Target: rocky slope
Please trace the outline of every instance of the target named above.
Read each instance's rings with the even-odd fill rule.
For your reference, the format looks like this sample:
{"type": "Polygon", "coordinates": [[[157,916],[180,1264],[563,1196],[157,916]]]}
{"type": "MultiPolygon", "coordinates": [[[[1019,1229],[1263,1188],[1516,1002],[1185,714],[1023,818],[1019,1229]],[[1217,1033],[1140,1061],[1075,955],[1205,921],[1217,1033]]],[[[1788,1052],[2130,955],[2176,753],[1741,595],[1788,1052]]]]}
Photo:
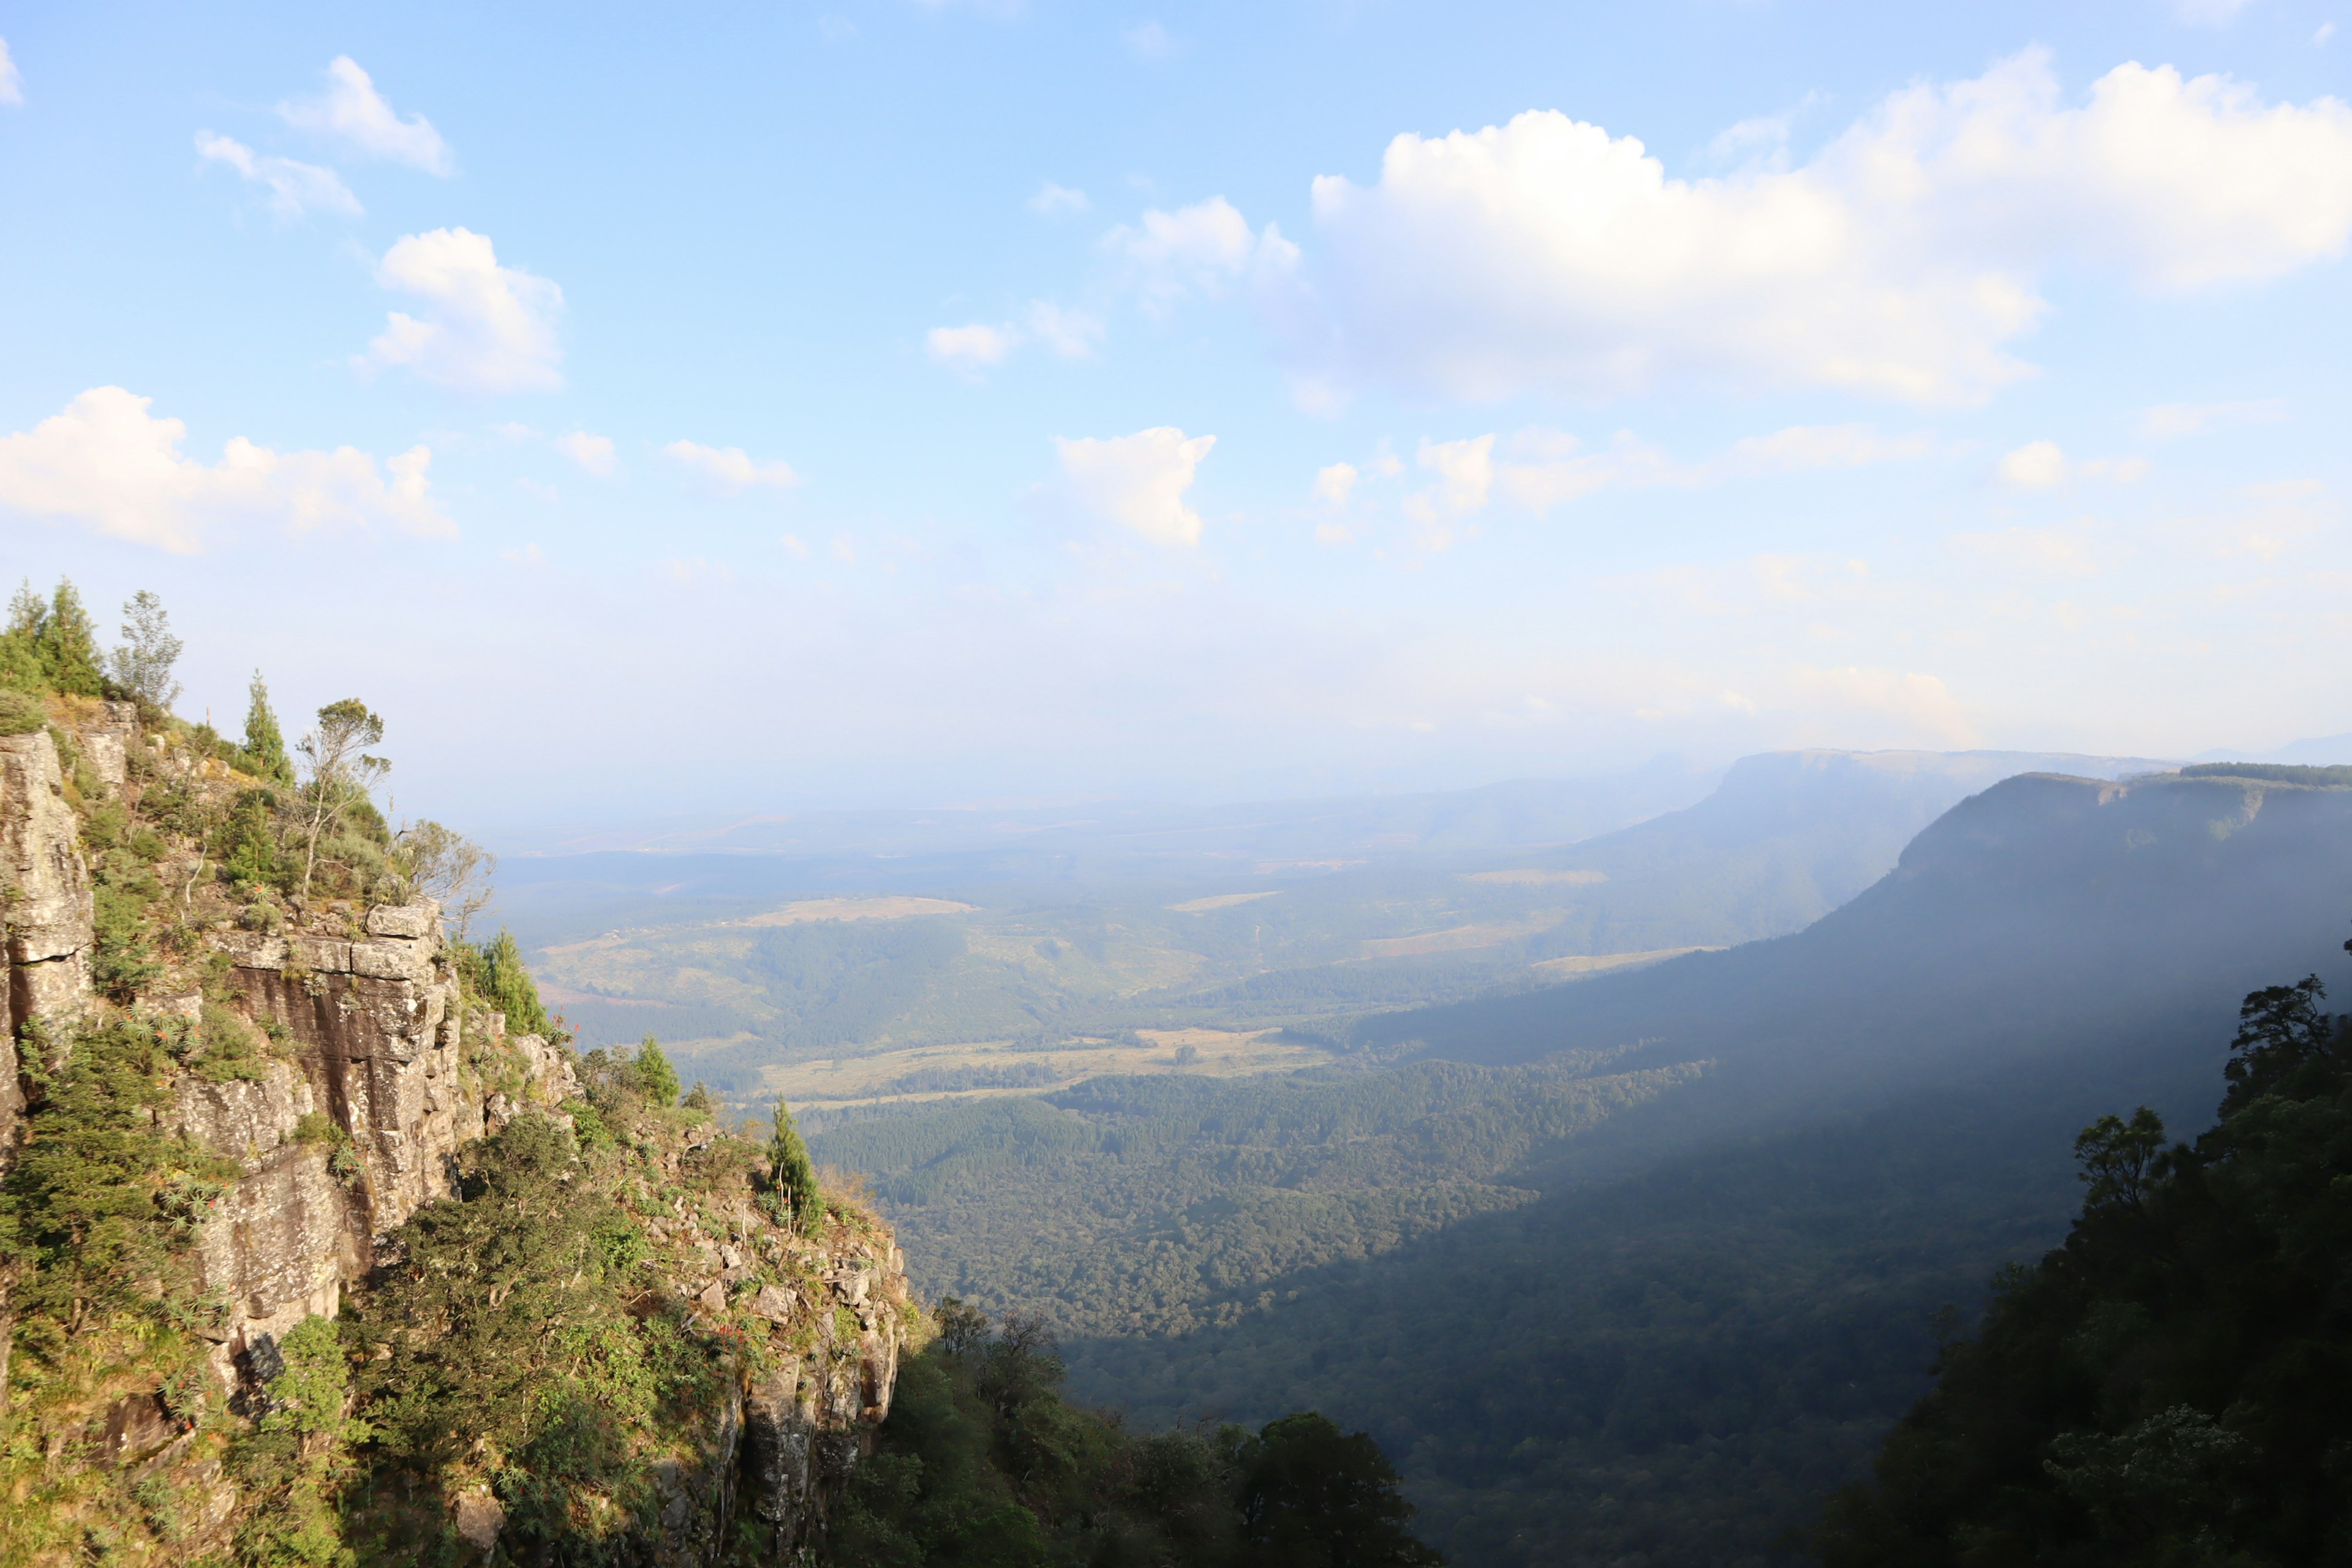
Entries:
{"type": "MultiPolygon", "coordinates": [[[[47,729],[0,739],[0,878],[5,878],[8,1024],[0,1058],[0,1156],[12,1161],[42,1131],[42,1096],[91,1029],[127,1019],[178,1043],[150,1116],[155,1137],[185,1139],[226,1161],[187,1239],[200,1298],[183,1312],[204,1344],[212,1394],[140,1382],[153,1373],[134,1353],[74,1392],[7,1412],[18,1501],[58,1510],[57,1530],[18,1530],[11,1556],[63,1561],[102,1534],[113,1561],[194,1561],[227,1544],[263,1499],[241,1494],[221,1462],[240,1426],[266,1414],[289,1331],[367,1294],[394,1232],[428,1205],[457,1198],[468,1146],[525,1115],[574,1126],[583,1091],[568,1048],[522,1033],[469,993],[433,903],[319,900],[299,919],[270,899],[240,903],[218,879],[206,832],[253,785],[178,725],[143,731],[131,705],[57,698],[47,729]],[[154,962],[101,995],[92,973],[107,918],[92,890],[109,876],[143,889],[154,962]]],[[[779,1226],[759,1204],[748,1143],[672,1116],[632,1147],[645,1169],[614,1190],[646,1240],[635,1289],[643,1310],[677,1310],[732,1384],[707,1425],[651,1462],[659,1507],[617,1528],[625,1560],[682,1564],[785,1558],[811,1539],[890,1403],[900,1350],[918,1325],[898,1248],[871,1216],[843,1209],[814,1237],[779,1226]]],[[[445,1504],[462,1552],[498,1558],[505,1511],[488,1489],[452,1471],[445,1504]]]]}

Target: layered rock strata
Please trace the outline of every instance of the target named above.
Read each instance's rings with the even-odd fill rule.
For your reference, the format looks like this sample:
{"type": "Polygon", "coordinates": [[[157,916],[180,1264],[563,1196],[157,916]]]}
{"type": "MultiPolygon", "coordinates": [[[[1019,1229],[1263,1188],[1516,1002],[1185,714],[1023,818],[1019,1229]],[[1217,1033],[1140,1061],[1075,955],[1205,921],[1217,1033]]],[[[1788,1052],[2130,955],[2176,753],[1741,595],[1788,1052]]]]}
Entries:
{"type": "MultiPolygon", "coordinates": [[[[204,1288],[224,1314],[207,1327],[215,1369],[235,1403],[277,1363],[276,1341],[309,1315],[334,1315],[346,1290],[364,1285],[383,1239],[425,1204],[454,1194],[461,1149],[533,1107],[551,1114],[579,1091],[569,1054],[534,1035],[509,1036],[499,1013],[467,1009],[431,902],[352,910],[336,904],[283,933],[235,930],[225,917],[197,921],[199,948],[227,962],[224,994],[271,1045],[236,1079],[178,1076],[158,1129],[199,1140],[238,1163],[239,1173],[200,1223],[195,1242],[204,1288]]],[[[661,1247],[661,1287],[694,1302],[698,1331],[716,1337],[740,1376],[706,1429],[654,1469],[664,1507],[639,1540],[638,1561],[713,1568],[752,1534],[764,1562],[788,1563],[821,1531],[828,1508],[887,1412],[910,1312],[902,1257],[878,1226],[834,1227],[823,1243],[781,1232],[741,1193],[720,1213],[684,1210],[648,1222],[661,1247]]],[[[102,1010],[89,985],[94,907],[77,788],[136,805],[142,779],[226,792],[250,784],[139,730],[128,704],[83,704],[68,732],[82,769],[73,777],[50,732],[0,738],[0,912],[5,912],[9,1027],[0,1041],[0,1158],[20,1141],[26,1097],[15,1047],[26,1037],[69,1041],[75,1025],[102,1010]]],[[[185,1436],[156,1448],[152,1394],[119,1401],[101,1446],[147,1474],[173,1464],[185,1436]]],[[[489,1558],[501,1531],[498,1505],[485,1494],[455,1500],[461,1537],[489,1558]]],[[[185,965],[131,1011],[198,1017],[206,1006],[185,965]]],[[[203,1528],[225,1527],[236,1500],[212,1477],[216,1503],[203,1528]]],[[[201,886],[205,863],[193,847],[180,855],[188,888],[201,886]]]]}

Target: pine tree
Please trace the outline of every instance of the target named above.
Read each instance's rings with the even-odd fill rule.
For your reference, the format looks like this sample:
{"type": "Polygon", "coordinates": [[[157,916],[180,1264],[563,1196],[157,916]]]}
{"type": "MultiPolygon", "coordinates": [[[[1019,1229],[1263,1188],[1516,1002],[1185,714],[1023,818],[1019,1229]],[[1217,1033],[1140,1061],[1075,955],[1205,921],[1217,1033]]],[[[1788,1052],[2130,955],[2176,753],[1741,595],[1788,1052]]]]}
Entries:
{"type": "Polygon", "coordinates": [[[821,1193],[806,1145],[795,1125],[784,1097],[779,1094],[773,1115],[773,1133],[769,1151],[774,1180],[802,1229],[811,1229],[823,1212],[821,1193]]]}
{"type": "Polygon", "coordinates": [[[283,785],[291,785],[294,774],[278,721],[269,700],[267,687],[260,671],[257,668],[249,687],[249,705],[245,728],[244,750],[251,770],[258,776],[283,785]]]}
{"type": "Polygon", "coordinates": [[[0,685],[28,691],[44,691],[49,684],[40,646],[40,636],[47,618],[47,605],[26,580],[10,602],[7,626],[0,635],[0,685]]]}
{"type": "Polygon", "coordinates": [[[480,946],[483,974],[482,994],[486,1001],[504,1014],[510,1033],[549,1035],[553,1028],[511,932],[502,929],[496,939],[480,946]]]}
{"type": "Polygon", "coordinates": [[[39,632],[38,644],[45,669],[53,687],[59,691],[92,697],[104,695],[106,687],[94,626],[70,579],[61,578],[39,632]]]}
{"type": "Polygon", "coordinates": [[[644,1038],[633,1066],[640,1094],[650,1103],[667,1110],[677,1105],[680,1090],[680,1080],[653,1034],[648,1033],[644,1038]]]}

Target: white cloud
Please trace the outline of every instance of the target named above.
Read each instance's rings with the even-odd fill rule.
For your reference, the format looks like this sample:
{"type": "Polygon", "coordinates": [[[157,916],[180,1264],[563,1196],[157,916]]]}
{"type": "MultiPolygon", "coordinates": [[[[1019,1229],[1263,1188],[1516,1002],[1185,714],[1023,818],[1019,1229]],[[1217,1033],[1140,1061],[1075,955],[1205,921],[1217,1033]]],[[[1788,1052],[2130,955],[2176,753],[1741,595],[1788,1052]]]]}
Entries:
{"type": "Polygon", "coordinates": [[[454,158],[446,142],[421,113],[402,120],[375,89],[368,73],[348,56],[341,56],[327,66],[328,89],[317,98],[280,103],[278,113],[291,126],[319,134],[339,138],[376,157],[413,166],[436,174],[447,175],[454,171],[454,158]]]}
{"type": "Polygon", "coordinates": [[[4,37],[0,37],[0,104],[21,106],[24,101],[22,93],[21,76],[4,37]]]}
{"type": "Polygon", "coordinates": [[[1766,436],[1745,437],[1735,442],[1725,457],[1707,466],[1706,477],[1713,479],[1800,472],[1845,469],[1926,457],[1934,449],[1927,436],[1884,437],[1869,425],[1791,426],[1766,436]]]}
{"type": "Polygon", "coordinates": [[[235,170],[246,182],[268,186],[272,210],[289,220],[309,210],[329,210],[356,216],[363,209],[334,170],[272,155],[257,155],[235,139],[201,130],[195,135],[196,151],[205,161],[221,163],[235,170]]]}
{"type": "Polygon", "coordinates": [[[979,323],[931,329],[926,335],[926,350],[933,360],[975,376],[982,369],[996,366],[1033,336],[1063,358],[1089,358],[1105,335],[1104,322],[1090,313],[1040,300],[1032,302],[1022,323],[979,323]]]}
{"type": "Polygon", "coordinates": [[[1089,358],[1107,333],[1101,319],[1082,310],[1065,308],[1049,301],[1038,300],[1031,304],[1025,318],[1030,331],[1063,358],[1089,358]]]}
{"type": "Polygon", "coordinates": [[[458,226],[404,237],[388,250],[375,272],[379,286],[427,300],[436,310],[433,319],[421,321],[397,311],[389,313],[386,328],[359,362],[365,368],[403,365],[436,384],[485,394],[553,389],[562,385],[553,318],[562,306],[562,290],[552,281],[498,263],[490,238],[458,226]]]}
{"type": "Polygon", "coordinates": [[[973,322],[965,326],[932,328],[926,336],[927,350],[934,361],[969,371],[1001,363],[1019,341],[1019,330],[1009,324],[999,326],[973,322]]]}
{"type": "MultiPolygon", "coordinates": [[[[1601,398],[1680,378],[1735,385],[1827,385],[1927,403],[1970,404],[2030,371],[2007,346],[2047,313],[2038,280],[2057,266],[2086,267],[2161,292],[2262,280],[2343,253],[2352,232],[2352,110],[2334,99],[2271,106],[2242,82],[2126,63],[2099,79],[2082,105],[2067,106],[2045,53],[2030,49],[1974,79],[1895,92],[1801,167],[1697,180],[1673,179],[1639,142],[1553,112],[1526,112],[1500,128],[1391,141],[1374,185],[1326,175],[1311,187],[1320,250],[1311,269],[1283,257],[1266,271],[1266,301],[1303,375],[1317,384],[1379,378],[1459,397],[1493,401],[1531,389],[1601,398]]],[[[1225,211],[1113,235],[1130,253],[1206,258],[1194,269],[1241,271],[1247,226],[1225,211]]]]}
{"type": "Polygon", "coordinates": [[[2063,483],[2067,477],[2068,466],[2062,448],[2054,442],[2045,439],[2031,442],[2006,454],[2000,461],[1997,471],[2003,481],[2013,486],[2029,489],[2051,488],[2063,483]]]}
{"type": "Polygon", "coordinates": [[[420,445],[379,465],[373,457],[352,447],[278,453],[237,437],[226,443],[220,462],[209,466],[181,454],[184,423],[149,415],[152,401],[113,385],[80,393],[63,411],[26,432],[0,437],[0,509],[81,525],[101,534],[184,553],[195,552],[215,536],[257,524],[300,534],[334,526],[386,527],[424,536],[455,537],[455,525],[430,493],[427,473],[432,453],[420,445]]]}
{"type": "Polygon", "coordinates": [[[780,542],[787,552],[796,560],[804,561],[810,557],[810,548],[795,535],[788,532],[780,535],[780,542]]]}
{"type": "Polygon", "coordinates": [[[2049,489],[2075,479],[2104,479],[2124,483],[2137,482],[2147,473],[2147,463],[2139,458],[2070,460],[2056,443],[2046,439],[2031,442],[2004,455],[1996,470],[2003,482],[2021,489],[2049,489]]]}
{"type": "Polygon", "coordinates": [[[2282,421],[2288,416],[2284,399],[2261,399],[2200,405],[2171,404],[2154,406],[2143,411],[2138,422],[2139,432],[2147,438],[2160,440],[2200,435],[2241,425],[2282,421]]]}
{"type": "Polygon", "coordinates": [[[2315,32],[2312,41],[2315,47],[2324,47],[2332,37],[2336,30],[2336,24],[2331,21],[2322,24],[2315,32]]]}
{"type": "Polygon", "coordinates": [[[521,547],[502,549],[498,552],[501,561],[530,570],[540,570],[546,566],[546,558],[541,546],[536,543],[528,543],[521,547]]]}
{"type": "Polygon", "coordinates": [[[1128,528],[1156,543],[1198,545],[1202,519],[1183,501],[1199,465],[1214,446],[1214,436],[1187,437],[1180,428],[1162,426],[1117,438],[1055,438],[1068,494],[1079,509],[1089,516],[1128,528]]]}
{"type": "Polygon", "coordinates": [[[1336,507],[1345,507],[1360,476],[1359,470],[1351,464],[1341,462],[1318,468],[1314,487],[1316,500],[1336,507]]]}
{"type": "Polygon", "coordinates": [[[1102,247],[1127,262],[1147,309],[1160,311],[1195,290],[1213,295],[1250,271],[1265,256],[1286,261],[1291,247],[1270,225],[1263,240],[1236,208],[1222,195],[1175,210],[1147,209],[1135,226],[1118,226],[1104,236],[1102,247]]]}
{"type": "Polygon", "coordinates": [[[856,562],[856,549],[855,541],[846,533],[836,533],[829,548],[829,554],[834,561],[844,565],[854,567],[856,562]]]}
{"type": "MultiPolygon", "coordinates": [[[[1926,435],[1885,436],[1870,425],[1799,426],[1738,440],[1721,455],[1700,462],[1681,462],[1629,432],[1619,432],[1605,447],[1591,451],[1572,434],[1541,427],[1524,428],[1505,440],[1493,434],[1445,442],[1423,441],[1415,460],[1423,469],[1437,476],[1437,483],[1401,498],[1400,510],[1421,528],[1417,547],[1440,550],[1452,542],[1450,526],[1486,509],[1496,500],[1539,518],[1560,505],[1605,489],[1688,489],[1798,473],[1839,470],[1928,457],[1937,449],[1926,435]]],[[[1341,501],[1358,495],[1363,480],[1397,479],[1402,467],[1386,448],[1361,471],[1344,464],[1318,471],[1316,494],[1328,501],[1327,482],[1341,489],[1341,501]]],[[[2103,464],[2102,473],[2124,467],[2103,464]]]]}
{"type": "Polygon", "coordinates": [[[722,495],[738,495],[754,488],[789,489],[800,483],[799,477],[788,463],[779,460],[756,461],[738,447],[715,448],[681,439],[664,447],[662,453],[700,478],[709,488],[722,495]]]}
{"type": "Polygon", "coordinates": [[[1060,185],[1051,181],[1045,181],[1025,204],[1029,210],[1043,216],[1052,216],[1066,213],[1083,213],[1090,209],[1090,201],[1083,190],[1060,185]]]}
{"type": "Polygon", "coordinates": [[[1154,60],[1166,58],[1172,52],[1173,41],[1164,26],[1157,21],[1148,20],[1122,30],[1121,37],[1129,53],[1139,59],[1154,60]]]}
{"type": "Polygon", "coordinates": [[[1957,747],[1972,745],[1978,738],[1975,726],[1940,678],[1924,673],[1851,667],[1822,668],[1799,667],[1790,671],[1789,681],[1804,698],[1894,720],[1957,747]]]}
{"type": "Polygon", "coordinates": [[[554,446],[587,473],[599,478],[610,477],[616,469],[616,455],[614,444],[611,438],[576,430],[554,440],[554,446]]]}

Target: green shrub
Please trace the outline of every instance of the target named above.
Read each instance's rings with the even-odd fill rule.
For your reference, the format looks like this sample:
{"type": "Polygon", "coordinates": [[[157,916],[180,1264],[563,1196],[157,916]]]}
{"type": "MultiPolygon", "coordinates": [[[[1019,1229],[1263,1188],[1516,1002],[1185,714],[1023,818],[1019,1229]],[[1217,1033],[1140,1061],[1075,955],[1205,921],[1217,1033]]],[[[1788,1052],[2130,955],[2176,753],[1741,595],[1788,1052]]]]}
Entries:
{"type": "Polygon", "coordinates": [[[645,1037],[631,1067],[638,1092],[648,1104],[666,1110],[677,1105],[680,1090],[679,1079],[655,1036],[648,1032],[645,1037]]]}
{"type": "Polygon", "coordinates": [[[16,689],[0,688],[0,737],[15,736],[38,731],[47,721],[47,704],[37,693],[16,689]]]}

